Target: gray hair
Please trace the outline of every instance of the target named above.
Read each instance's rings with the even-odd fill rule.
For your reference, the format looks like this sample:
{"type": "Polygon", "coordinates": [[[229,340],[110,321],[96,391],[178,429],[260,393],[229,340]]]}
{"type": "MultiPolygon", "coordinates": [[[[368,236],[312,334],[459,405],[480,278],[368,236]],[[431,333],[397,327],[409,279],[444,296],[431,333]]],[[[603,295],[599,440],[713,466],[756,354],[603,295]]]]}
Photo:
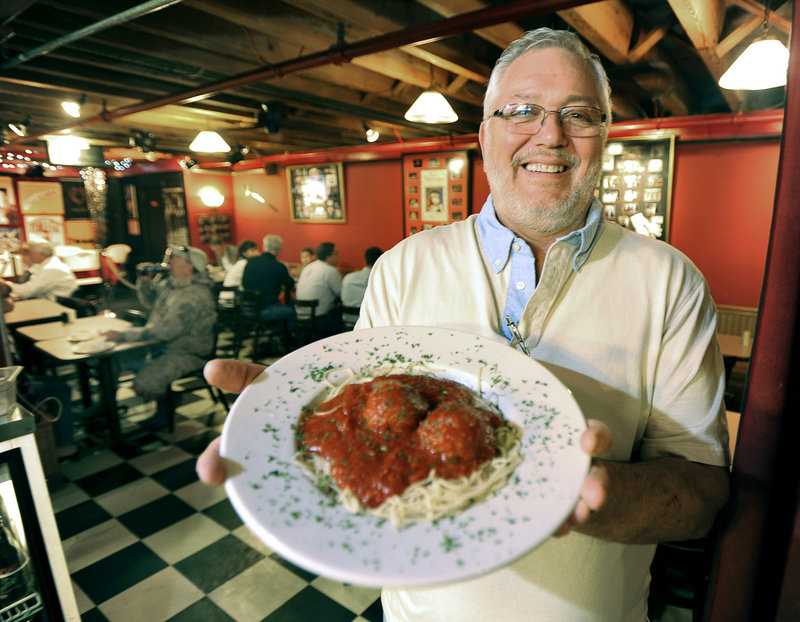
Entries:
{"type": "Polygon", "coordinates": [[[268,252],[272,254],[277,255],[280,251],[282,247],[282,239],[279,235],[273,234],[267,234],[263,239],[263,248],[264,252],[268,252]]]}
{"type": "Polygon", "coordinates": [[[603,100],[600,105],[609,120],[611,119],[611,91],[608,77],[598,55],[590,51],[575,33],[563,30],[555,30],[550,28],[542,27],[528,32],[522,37],[512,42],[499,57],[491,73],[484,99],[484,118],[488,118],[492,111],[488,110],[489,94],[493,92],[510,64],[524,54],[534,50],[550,48],[558,48],[568,50],[585,60],[594,73],[602,92],[603,100]]]}
{"type": "Polygon", "coordinates": [[[24,254],[26,251],[30,252],[30,251],[41,254],[45,257],[51,257],[54,253],[54,249],[49,243],[45,242],[32,242],[22,246],[20,252],[24,254]]]}

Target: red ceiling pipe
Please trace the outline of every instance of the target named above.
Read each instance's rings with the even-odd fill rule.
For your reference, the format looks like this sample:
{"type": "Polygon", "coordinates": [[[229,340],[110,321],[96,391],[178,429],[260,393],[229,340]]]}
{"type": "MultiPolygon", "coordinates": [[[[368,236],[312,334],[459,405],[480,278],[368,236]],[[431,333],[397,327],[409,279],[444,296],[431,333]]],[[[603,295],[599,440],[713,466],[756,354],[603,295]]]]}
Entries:
{"type": "Polygon", "coordinates": [[[331,64],[340,64],[361,56],[389,50],[407,45],[418,44],[453,35],[498,24],[547,14],[588,3],[587,0],[519,0],[513,3],[466,13],[452,18],[382,35],[351,44],[337,44],[326,50],[234,76],[225,80],[209,84],[187,91],[148,101],[121,107],[82,120],[76,124],[24,137],[10,142],[24,142],[67,129],[105,122],[163,106],[186,103],[203,99],[216,93],[300,71],[331,64]]]}

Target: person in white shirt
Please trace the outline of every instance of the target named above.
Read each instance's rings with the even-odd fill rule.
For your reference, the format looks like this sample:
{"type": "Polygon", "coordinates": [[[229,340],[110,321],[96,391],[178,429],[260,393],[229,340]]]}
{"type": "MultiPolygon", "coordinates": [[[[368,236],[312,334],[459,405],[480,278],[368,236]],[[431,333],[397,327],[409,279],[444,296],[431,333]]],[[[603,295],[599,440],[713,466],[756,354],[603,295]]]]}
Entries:
{"type": "Polygon", "coordinates": [[[339,254],[332,242],[323,242],[317,246],[316,253],[317,259],[306,266],[301,272],[296,289],[296,298],[303,300],[318,300],[315,314],[316,324],[318,332],[323,335],[335,333],[341,331],[341,314],[336,304],[340,297],[342,284],[342,278],[339,272],[335,267],[338,263],[339,254]]]}
{"type": "MultiPolygon", "coordinates": [[[[380,248],[373,246],[365,250],[365,267],[358,271],[351,272],[345,275],[342,280],[341,299],[343,307],[360,307],[362,301],[364,297],[372,267],[383,252],[380,248]]],[[[357,317],[351,317],[343,313],[343,319],[345,323],[353,324],[357,319],[357,317]]]]}
{"type": "MultiPolygon", "coordinates": [[[[541,362],[572,391],[589,424],[578,442],[593,459],[571,517],[549,539],[505,568],[460,583],[414,589],[384,588],[381,599],[386,622],[486,622],[645,622],[648,618],[649,568],[657,543],[700,538],[708,532],[729,495],[729,453],[724,401],[724,367],[715,331],[717,313],[704,278],[693,264],[675,248],[604,220],[602,204],[595,197],[611,115],[610,86],[600,60],[573,33],[540,27],[512,43],[499,58],[488,83],[479,137],[491,193],[479,215],[411,236],[383,255],[372,270],[356,330],[386,326],[427,326],[459,329],[517,345],[505,317],[514,323],[531,357],[541,362]]],[[[205,369],[210,382],[236,392],[264,370],[235,361],[212,361],[205,369]]],[[[201,481],[220,484],[226,476],[216,440],[202,455],[197,466],[201,481]]]]}
{"type": "Polygon", "coordinates": [[[259,255],[258,245],[250,239],[241,241],[237,248],[239,259],[231,266],[226,273],[222,284],[223,290],[219,295],[219,302],[224,305],[229,306],[233,306],[234,302],[234,292],[226,288],[240,288],[244,272],[248,259],[259,255]]]}
{"type": "Polygon", "coordinates": [[[34,242],[23,245],[18,252],[25,264],[29,267],[30,279],[22,284],[10,283],[14,299],[45,298],[55,301],[58,296],[70,297],[78,288],[76,278],[72,271],[62,260],[55,256],[52,246],[45,242],[34,242]]]}

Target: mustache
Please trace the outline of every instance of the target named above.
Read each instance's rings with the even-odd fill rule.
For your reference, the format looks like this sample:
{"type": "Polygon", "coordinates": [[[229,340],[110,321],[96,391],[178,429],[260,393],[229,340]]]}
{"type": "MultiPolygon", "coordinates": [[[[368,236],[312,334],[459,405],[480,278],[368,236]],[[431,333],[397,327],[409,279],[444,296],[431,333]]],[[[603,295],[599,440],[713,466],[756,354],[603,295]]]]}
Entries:
{"type": "Polygon", "coordinates": [[[562,149],[550,150],[536,149],[523,153],[515,154],[511,162],[512,166],[515,170],[519,168],[525,160],[534,157],[557,157],[563,160],[572,168],[576,168],[580,163],[579,158],[572,153],[562,149]]]}

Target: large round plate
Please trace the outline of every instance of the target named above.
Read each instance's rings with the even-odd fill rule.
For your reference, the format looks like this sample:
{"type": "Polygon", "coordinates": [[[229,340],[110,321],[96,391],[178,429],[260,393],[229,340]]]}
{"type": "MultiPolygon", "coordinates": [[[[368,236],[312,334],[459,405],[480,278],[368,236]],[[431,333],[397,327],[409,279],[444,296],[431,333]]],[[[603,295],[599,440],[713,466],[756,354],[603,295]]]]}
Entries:
{"type": "Polygon", "coordinates": [[[300,567],[335,580],[366,586],[417,587],[458,581],[492,571],[517,559],[549,537],[571,512],[589,466],[589,457],[580,450],[578,440],[586,422],[570,391],[542,365],[506,345],[487,338],[451,330],[414,327],[393,327],[353,331],[317,341],[280,359],[241,393],[227,418],[222,434],[221,455],[229,461],[226,491],[239,516],[270,548],[300,567]],[[524,427],[522,443],[525,459],[506,486],[495,494],[452,517],[430,524],[419,524],[401,529],[372,516],[353,514],[328,500],[311,482],[295,458],[294,428],[302,407],[326,389],[323,378],[328,370],[344,367],[373,370],[389,364],[404,365],[423,362],[439,376],[458,381],[480,391],[499,406],[506,417],[524,427]]]}

